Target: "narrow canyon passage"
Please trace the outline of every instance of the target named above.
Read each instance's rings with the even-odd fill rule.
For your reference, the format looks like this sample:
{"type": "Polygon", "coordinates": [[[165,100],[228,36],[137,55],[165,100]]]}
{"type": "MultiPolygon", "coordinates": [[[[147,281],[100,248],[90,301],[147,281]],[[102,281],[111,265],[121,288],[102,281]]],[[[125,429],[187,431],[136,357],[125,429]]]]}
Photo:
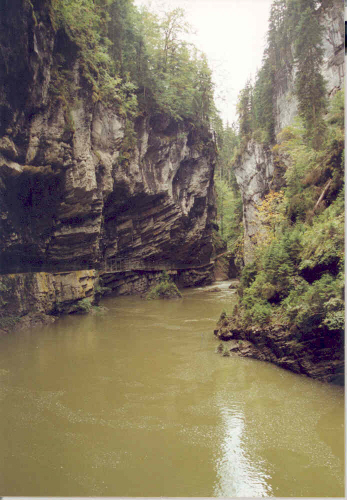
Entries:
{"type": "Polygon", "coordinates": [[[221,282],[209,287],[183,290],[183,299],[169,301],[145,301],[137,297],[106,298],[101,304],[109,309],[104,315],[68,316],[46,328],[6,336],[0,339],[0,427],[1,431],[0,480],[1,494],[15,496],[162,496],[179,497],[344,496],[344,407],[343,388],[320,383],[255,360],[222,356],[216,353],[218,342],[212,333],[222,309],[231,312],[235,293],[228,289],[229,282],[221,282]],[[219,286],[219,292],[208,291],[219,286]]]}

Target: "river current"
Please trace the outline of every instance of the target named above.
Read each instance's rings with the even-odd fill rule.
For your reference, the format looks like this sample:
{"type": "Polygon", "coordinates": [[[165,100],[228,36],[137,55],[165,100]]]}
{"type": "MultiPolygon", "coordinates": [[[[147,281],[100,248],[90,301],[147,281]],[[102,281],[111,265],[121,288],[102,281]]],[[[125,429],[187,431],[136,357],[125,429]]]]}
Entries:
{"type": "Polygon", "coordinates": [[[225,281],[214,285],[221,289],[214,293],[211,287],[184,290],[182,299],[167,301],[146,301],[138,297],[120,297],[103,299],[106,313],[84,316],[66,316],[48,327],[0,337],[0,495],[15,496],[246,497],[339,497],[344,495],[344,388],[318,382],[289,372],[267,363],[235,357],[223,357],[215,351],[219,343],[212,334],[222,309],[231,312],[235,296],[225,281]]]}

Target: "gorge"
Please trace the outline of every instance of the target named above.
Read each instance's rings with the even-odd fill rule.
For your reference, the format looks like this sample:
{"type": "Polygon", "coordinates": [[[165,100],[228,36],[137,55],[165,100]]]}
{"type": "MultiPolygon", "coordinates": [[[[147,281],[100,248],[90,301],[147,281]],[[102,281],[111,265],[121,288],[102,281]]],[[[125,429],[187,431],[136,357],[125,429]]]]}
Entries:
{"type": "Polygon", "coordinates": [[[16,2],[6,5],[6,16],[1,16],[1,139],[0,143],[1,177],[1,267],[4,298],[2,305],[8,315],[22,316],[31,313],[70,312],[83,299],[94,300],[95,286],[104,287],[100,273],[117,268],[122,274],[107,274],[106,285],[123,293],[143,291],[151,281],[157,279],[162,269],[179,269],[179,283],[190,285],[211,281],[212,232],[215,209],[213,177],[216,154],[212,136],[207,127],[188,120],[178,121],[167,113],[144,112],[131,122],[115,103],[107,106],[100,99],[93,103],[93,87],[86,77],[81,53],[65,27],[57,28],[56,14],[50,2],[16,2]],[[65,83],[60,82],[57,71],[64,75],[65,83]],[[70,85],[67,99],[64,85],[70,85]],[[131,149],[126,145],[131,140],[131,149]]]}
{"type": "MultiPolygon", "coordinates": [[[[203,58],[188,61],[196,66],[198,80],[184,80],[184,86],[192,84],[196,93],[192,101],[171,102],[171,93],[161,102],[168,86],[175,82],[175,65],[165,87],[150,88],[145,70],[132,70],[139,83],[136,92],[127,72],[122,79],[112,76],[110,67],[90,54],[90,45],[98,55],[99,44],[93,40],[94,34],[89,11],[82,8],[80,25],[72,18],[74,11],[65,2],[47,0],[17,1],[4,5],[0,38],[1,55],[0,228],[2,236],[0,244],[0,327],[4,332],[52,321],[62,314],[89,311],[102,295],[143,294],[160,279],[163,270],[181,287],[211,284],[218,270],[214,266],[217,254],[225,254],[226,246],[218,234],[214,173],[219,161],[220,145],[211,124],[210,100],[211,80],[203,58]],[[87,45],[81,35],[84,31],[90,38],[87,45]]],[[[293,162],[278,138],[294,123],[299,111],[296,83],[295,46],[285,47],[286,59],[280,59],[280,69],[274,72],[271,81],[272,140],[259,140],[264,132],[257,130],[250,136],[240,110],[240,147],[232,168],[242,200],[242,265],[252,265],[268,229],[257,213],[266,196],[282,195],[293,162]]],[[[300,341],[306,336],[293,324],[284,328],[283,335],[291,344],[285,348],[286,356],[281,366],[327,381],[343,382],[343,338],[338,331],[308,334],[305,345],[300,341]],[[298,357],[303,357],[303,365],[298,364],[298,357]]],[[[323,32],[321,71],[326,81],[326,92],[330,99],[343,88],[344,69],[343,50],[343,14],[338,1],[323,1],[316,13],[323,32]]],[[[311,264],[309,258],[295,265],[304,266],[293,283],[296,288],[303,275],[307,283],[312,283],[327,271],[335,276],[338,271],[338,258],[334,255],[331,264],[311,264]]],[[[314,182],[314,203],[331,183],[332,169],[342,163],[341,139],[337,149],[330,154],[327,166],[314,182]]],[[[128,5],[129,19],[113,30],[122,8],[115,1],[109,27],[115,57],[129,49],[121,35],[133,13],[128,5]]],[[[276,280],[262,285],[260,294],[266,307],[282,300],[283,290],[276,280]]],[[[264,346],[237,352],[278,363],[276,345],[270,355],[264,355],[264,346]]],[[[216,334],[224,341],[241,327],[232,317],[216,334]]],[[[336,179],[328,192],[331,204],[341,187],[341,179],[336,179]]],[[[273,342],[262,325],[255,324],[254,329],[262,331],[261,340],[267,346],[273,342]]],[[[224,265],[224,276],[235,276],[235,266],[224,265]]],[[[139,46],[136,53],[138,68],[146,63],[139,46]]],[[[173,58],[174,51],[187,50],[183,43],[164,56],[173,58]]],[[[248,342],[258,336],[248,332],[248,326],[243,327],[248,342]]],[[[130,64],[123,54],[122,65],[130,64]]],[[[168,65],[161,77],[171,72],[168,65]]],[[[160,69],[162,53],[157,54],[160,69]]],[[[147,60],[155,57],[148,51],[147,60]]],[[[236,256],[229,251],[232,263],[236,256]]]]}
{"type": "Polygon", "coordinates": [[[344,207],[344,117],[343,113],[344,61],[343,12],[338,1],[304,4],[300,15],[293,4],[281,2],[273,3],[268,34],[268,46],[263,65],[253,86],[248,82],[241,94],[240,107],[241,146],[233,166],[233,170],[242,195],[243,207],[243,258],[245,266],[242,272],[239,307],[221,316],[215,335],[226,342],[231,353],[271,362],[300,374],[304,374],[322,381],[344,384],[344,243],[343,235],[344,207]],[[333,119],[330,111],[340,98],[340,120],[333,119]],[[320,120],[311,110],[319,107],[319,101],[322,107],[320,120]],[[310,50],[306,50],[308,41],[312,43],[310,50]],[[289,38],[295,32],[297,40],[289,38]],[[300,69],[300,60],[305,61],[300,69]]]}
{"type": "Polygon", "coordinates": [[[0,450],[0,493],[11,496],[248,497],[343,497],[345,484],[344,331],[344,78],[343,11],[338,0],[273,0],[263,65],[238,96],[238,124],[224,125],[214,103],[214,85],[206,57],[183,38],[190,31],[180,7],[160,14],[145,7],[137,9],[132,0],[2,0],[0,10],[0,427],[3,431],[0,450]],[[171,280],[179,287],[174,300],[147,300],[158,283],[165,287],[171,280]],[[302,56],[306,34],[314,47],[306,59],[302,56]]]}

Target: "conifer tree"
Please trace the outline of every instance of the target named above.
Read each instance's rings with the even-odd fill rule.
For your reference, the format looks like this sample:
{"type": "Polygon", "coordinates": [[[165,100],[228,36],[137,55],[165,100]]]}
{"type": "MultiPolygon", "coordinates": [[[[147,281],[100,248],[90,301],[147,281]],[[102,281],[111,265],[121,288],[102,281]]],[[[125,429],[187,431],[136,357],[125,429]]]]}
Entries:
{"type": "Polygon", "coordinates": [[[252,131],[252,98],[253,90],[252,85],[250,80],[247,80],[245,87],[240,91],[237,106],[237,111],[239,118],[240,135],[246,140],[250,138],[252,131]]]}
{"type": "Polygon", "coordinates": [[[275,80],[275,73],[269,56],[264,59],[263,65],[257,75],[256,82],[254,86],[253,99],[254,128],[264,131],[263,141],[268,143],[274,141],[274,117],[273,100],[275,80]]]}
{"type": "Polygon", "coordinates": [[[323,56],[322,39],[323,29],[318,20],[315,9],[316,2],[313,0],[301,1],[301,8],[300,21],[296,29],[295,46],[295,59],[297,66],[297,74],[295,84],[296,92],[299,103],[299,114],[304,120],[309,135],[312,139],[312,144],[318,148],[320,140],[319,137],[322,133],[324,126],[322,115],[326,108],[326,95],[325,83],[320,70],[323,60],[323,56]]]}

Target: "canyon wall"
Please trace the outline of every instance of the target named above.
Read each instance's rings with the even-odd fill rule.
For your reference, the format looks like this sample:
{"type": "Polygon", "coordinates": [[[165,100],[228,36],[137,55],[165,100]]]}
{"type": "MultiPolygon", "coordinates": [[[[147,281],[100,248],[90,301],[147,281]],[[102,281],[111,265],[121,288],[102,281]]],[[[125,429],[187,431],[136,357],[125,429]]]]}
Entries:
{"type": "MultiPolygon", "coordinates": [[[[257,234],[261,234],[261,225],[257,217],[257,207],[270,189],[274,189],[279,179],[275,167],[275,161],[270,147],[250,140],[235,168],[236,179],[242,195],[243,203],[244,247],[244,264],[250,263],[253,259],[254,247],[257,243],[257,234]]],[[[329,97],[333,96],[337,90],[342,89],[344,85],[344,11],[340,1],[333,0],[329,6],[323,10],[320,16],[321,23],[324,28],[323,44],[324,54],[324,61],[321,71],[326,83],[327,92],[329,97]]],[[[276,135],[285,127],[291,124],[298,113],[298,103],[294,91],[296,68],[289,60],[281,72],[276,75],[275,93],[273,97],[275,124],[275,131],[276,135]]]]}
{"type": "Polygon", "coordinates": [[[0,272],[4,276],[10,273],[50,273],[55,276],[73,271],[84,271],[87,277],[90,271],[145,270],[208,265],[212,251],[212,220],[215,216],[215,203],[213,179],[215,159],[215,146],[209,131],[190,122],[177,122],[167,114],[143,114],[134,119],[132,126],[135,132],[131,153],[123,146],[129,139],[129,119],[119,111],[119,105],[93,99],[92,89],[85,77],[77,48],[63,30],[55,28],[51,13],[44,2],[16,0],[2,4],[0,22],[0,272]],[[59,55],[64,55],[66,80],[63,84],[69,85],[69,100],[57,92],[55,75],[58,70],[59,55]]]}

